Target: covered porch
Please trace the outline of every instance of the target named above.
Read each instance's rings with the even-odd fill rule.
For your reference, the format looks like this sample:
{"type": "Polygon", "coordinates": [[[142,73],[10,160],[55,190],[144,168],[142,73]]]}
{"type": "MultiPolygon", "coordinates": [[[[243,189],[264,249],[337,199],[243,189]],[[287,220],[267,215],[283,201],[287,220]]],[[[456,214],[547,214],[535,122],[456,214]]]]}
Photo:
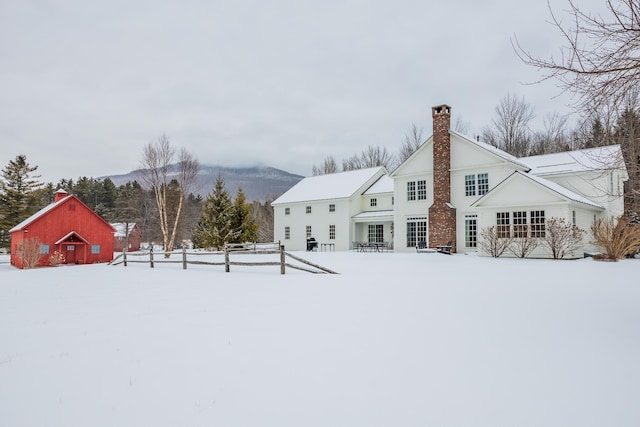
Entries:
{"type": "Polygon", "coordinates": [[[353,241],[351,247],[352,250],[367,252],[374,252],[393,251],[393,234],[394,230],[393,215],[393,211],[389,210],[387,211],[374,211],[362,212],[353,216],[351,220],[353,241]]]}

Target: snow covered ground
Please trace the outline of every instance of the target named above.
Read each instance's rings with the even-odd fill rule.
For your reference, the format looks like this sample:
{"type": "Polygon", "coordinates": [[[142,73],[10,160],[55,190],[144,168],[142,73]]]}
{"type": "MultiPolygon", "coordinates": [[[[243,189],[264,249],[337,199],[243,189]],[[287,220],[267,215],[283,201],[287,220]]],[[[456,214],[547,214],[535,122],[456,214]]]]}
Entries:
{"type": "Polygon", "coordinates": [[[21,271],[0,263],[0,426],[7,426],[461,426],[640,426],[640,259],[608,264],[587,259],[575,261],[492,259],[470,255],[346,253],[300,254],[341,274],[319,276],[293,270],[281,277],[278,267],[236,267],[226,274],[221,267],[191,266],[184,272],[179,265],[69,266],[21,271]]]}

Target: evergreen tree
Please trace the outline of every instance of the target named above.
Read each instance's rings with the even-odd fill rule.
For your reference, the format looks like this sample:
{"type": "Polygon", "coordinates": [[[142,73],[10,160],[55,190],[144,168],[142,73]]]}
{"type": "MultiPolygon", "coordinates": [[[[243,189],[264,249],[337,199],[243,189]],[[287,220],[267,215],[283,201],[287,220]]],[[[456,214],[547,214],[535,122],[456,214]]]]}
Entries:
{"type": "Polygon", "coordinates": [[[0,247],[8,248],[10,244],[10,236],[8,231],[47,204],[42,204],[41,195],[42,183],[36,179],[40,177],[31,175],[37,170],[37,166],[30,166],[25,155],[18,155],[15,159],[10,161],[1,172],[0,185],[0,247]]]}
{"type": "Polygon", "coordinates": [[[615,134],[616,143],[620,144],[624,158],[629,178],[625,185],[625,211],[640,212],[640,115],[637,107],[630,105],[621,114],[618,119],[615,134]]]}
{"type": "Polygon", "coordinates": [[[192,238],[195,247],[223,249],[225,243],[234,241],[237,237],[237,233],[232,227],[233,209],[233,205],[229,194],[225,188],[225,184],[221,175],[218,175],[213,191],[206,199],[200,219],[194,230],[192,238]]]}
{"type": "Polygon", "coordinates": [[[240,186],[234,201],[232,220],[232,229],[236,232],[237,236],[233,242],[237,243],[252,242],[256,241],[257,229],[257,225],[252,213],[251,205],[247,203],[245,194],[240,186]]]}

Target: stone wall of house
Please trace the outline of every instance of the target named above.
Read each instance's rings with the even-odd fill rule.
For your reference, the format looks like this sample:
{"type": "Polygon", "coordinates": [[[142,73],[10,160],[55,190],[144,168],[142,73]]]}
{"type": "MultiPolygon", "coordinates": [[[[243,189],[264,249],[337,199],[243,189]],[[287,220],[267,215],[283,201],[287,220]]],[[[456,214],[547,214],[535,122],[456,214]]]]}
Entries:
{"type": "Polygon", "coordinates": [[[451,144],[449,131],[451,119],[451,107],[443,105],[432,108],[433,130],[433,139],[434,201],[429,210],[429,248],[447,244],[450,240],[452,244],[452,252],[456,252],[456,210],[451,204],[451,177],[450,173],[451,161],[451,144]]]}

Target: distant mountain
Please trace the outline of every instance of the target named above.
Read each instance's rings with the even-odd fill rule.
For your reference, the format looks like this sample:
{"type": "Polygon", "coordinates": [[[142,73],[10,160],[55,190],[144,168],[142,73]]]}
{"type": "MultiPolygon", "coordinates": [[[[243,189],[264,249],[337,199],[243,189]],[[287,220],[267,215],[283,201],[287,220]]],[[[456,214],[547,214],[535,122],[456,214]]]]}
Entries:
{"type": "MultiPolygon", "coordinates": [[[[199,177],[200,185],[197,192],[204,198],[213,190],[218,174],[222,174],[227,190],[234,198],[240,185],[249,201],[257,200],[263,202],[268,199],[274,199],[288,190],[305,177],[293,174],[275,168],[258,166],[246,168],[232,168],[217,166],[202,165],[199,177]]],[[[126,174],[103,176],[96,179],[110,178],[117,187],[133,180],[140,181],[141,169],[126,174]]]]}

